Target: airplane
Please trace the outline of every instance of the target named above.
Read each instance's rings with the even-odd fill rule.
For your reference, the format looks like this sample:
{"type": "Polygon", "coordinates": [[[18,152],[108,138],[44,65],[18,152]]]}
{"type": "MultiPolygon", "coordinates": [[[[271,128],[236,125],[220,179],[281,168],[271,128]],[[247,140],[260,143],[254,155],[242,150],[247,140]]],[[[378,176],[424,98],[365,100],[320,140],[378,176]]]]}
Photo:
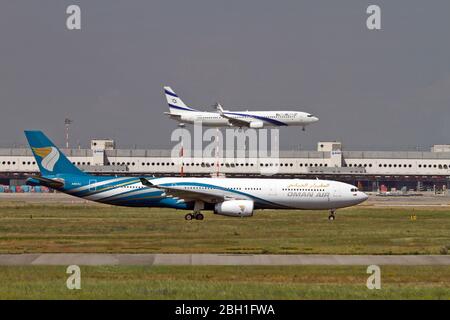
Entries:
{"type": "Polygon", "coordinates": [[[169,108],[169,112],[165,112],[168,116],[182,124],[193,124],[200,121],[203,126],[216,127],[221,127],[232,126],[241,128],[245,127],[258,129],[269,126],[301,126],[305,131],[305,127],[320,120],[315,116],[306,112],[292,111],[226,111],[218,104],[216,106],[220,113],[212,112],[200,111],[186,105],[174,91],[169,87],[165,85],[164,92],[169,108]]]}
{"type": "Polygon", "coordinates": [[[330,210],[329,220],[335,220],[335,209],[356,205],[365,201],[369,197],[352,185],[336,181],[322,180],[242,178],[209,178],[167,177],[158,178],[150,176],[135,177],[131,176],[98,176],[87,174],[79,169],[48,139],[42,131],[24,131],[39,168],[40,175],[30,176],[25,183],[32,186],[45,186],[76,197],[106,204],[131,207],[156,207],[189,210],[194,211],[185,215],[186,220],[203,220],[202,210],[212,210],[215,214],[233,217],[249,217],[258,209],[285,209],[330,210]]]}

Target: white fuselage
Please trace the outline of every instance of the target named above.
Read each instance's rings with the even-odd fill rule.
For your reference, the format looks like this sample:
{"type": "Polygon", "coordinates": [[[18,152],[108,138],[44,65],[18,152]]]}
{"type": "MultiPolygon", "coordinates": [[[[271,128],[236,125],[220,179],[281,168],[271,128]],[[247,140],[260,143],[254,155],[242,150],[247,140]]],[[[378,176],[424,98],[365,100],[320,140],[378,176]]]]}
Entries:
{"type": "MultiPolygon", "coordinates": [[[[318,121],[318,118],[306,112],[292,111],[225,111],[223,113],[229,117],[254,123],[259,125],[254,127],[278,126],[305,126],[318,121]]],[[[178,114],[172,118],[182,123],[190,123],[188,124],[200,123],[204,126],[213,127],[218,127],[233,126],[228,119],[221,116],[220,113],[195,111],[190,111],[181,113],[181,116],[178,114]]]]}
{"type": "Polygon", "coordinates": [[[255,208],[304,209],[336,209],[355,205],[367,200],[368,196],[365,193],[358,191],[356,187],[349,184],[335,181],[324,180],[294,179],[264,179],[242,178],[158,178],[151,181],[161,186],[167,185],[182,190],[205,193],[216,196],[224,196],[230,199],[243,199],[255,201],[255,208]]]}

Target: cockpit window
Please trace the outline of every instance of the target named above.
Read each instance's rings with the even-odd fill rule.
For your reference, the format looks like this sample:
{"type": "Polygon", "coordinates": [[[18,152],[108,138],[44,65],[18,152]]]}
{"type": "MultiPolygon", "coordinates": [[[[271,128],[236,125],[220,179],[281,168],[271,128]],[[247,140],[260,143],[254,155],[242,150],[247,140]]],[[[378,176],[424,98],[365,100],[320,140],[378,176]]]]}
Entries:
{"type": "Polygon", "coordinates": [[[307,117],[314,117],[314,115],[310,114],[308,114],[307,117]]]}
{"type": "Polygon", "coordinates": [[[356,192],[359,190],[357,188],[353,188],[352,187],[351,192],[356,192]]]}

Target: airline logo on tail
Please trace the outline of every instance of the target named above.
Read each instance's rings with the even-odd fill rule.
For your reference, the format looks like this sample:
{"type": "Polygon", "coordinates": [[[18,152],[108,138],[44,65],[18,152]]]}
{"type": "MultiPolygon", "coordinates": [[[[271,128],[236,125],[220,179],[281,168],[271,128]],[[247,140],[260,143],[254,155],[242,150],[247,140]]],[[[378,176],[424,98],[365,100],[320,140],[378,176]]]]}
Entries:
{"type": "Polygon", "coordinates": [[[169,108],[171,112],[171,113],[176,114],[185,111],[196,111],[196,110],[186,105],[170,87],[166,86],[165,85],[164,90],[164,91],[169,108]]]}
{"type": "Polygon", "coordinates": [[[34,152],[37,156],[41,157],[42,159],[41,163],[42,167],[51,172],[52,172],[54,167],[60,156],[59,151],[54,147],[43,147],[39,148],[32,148],[34,152]]]}

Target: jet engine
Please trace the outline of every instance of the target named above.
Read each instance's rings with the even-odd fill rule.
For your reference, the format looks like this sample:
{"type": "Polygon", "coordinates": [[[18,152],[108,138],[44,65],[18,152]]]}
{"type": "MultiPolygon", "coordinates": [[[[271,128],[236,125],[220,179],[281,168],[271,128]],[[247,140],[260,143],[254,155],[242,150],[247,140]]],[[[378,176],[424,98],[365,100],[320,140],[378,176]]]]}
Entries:
{"type": "Polygon", "coordinates": [[[216,204],[214,208],[214,213],[216,214],[234,217],[248,217],[253,215],[254,202],[250,200],[229,200],[216,204]]]}
{"type": "Polygon", "coordinates": [[[262,121],[252,121],[251,123],[250,121],[249,127],[251,128],[260,129],[258,128],[263,128],[264,124],[262,121]]]}

